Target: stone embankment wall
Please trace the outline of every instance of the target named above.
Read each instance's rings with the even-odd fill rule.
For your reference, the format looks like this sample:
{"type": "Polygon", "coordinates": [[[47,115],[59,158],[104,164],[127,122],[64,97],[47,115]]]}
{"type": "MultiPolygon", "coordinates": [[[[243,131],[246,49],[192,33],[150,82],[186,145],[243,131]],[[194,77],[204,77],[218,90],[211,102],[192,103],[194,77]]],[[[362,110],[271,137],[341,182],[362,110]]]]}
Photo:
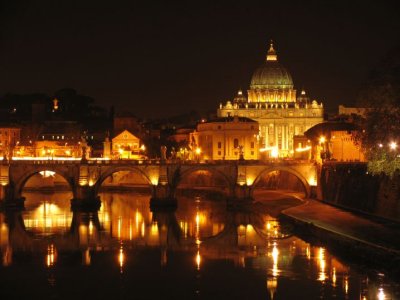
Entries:
{"type": "Polygon", "coordinates": [[[320,172],[320,181],[323,200],[335,204],[358,210],[382,217],[395,220],[400,221],[400,172],[398,171],[391,177],[384,174],[378,175],[372,175],[367,173],[367,165],[362,163],[329,163],[323,165],[320,172]]]}

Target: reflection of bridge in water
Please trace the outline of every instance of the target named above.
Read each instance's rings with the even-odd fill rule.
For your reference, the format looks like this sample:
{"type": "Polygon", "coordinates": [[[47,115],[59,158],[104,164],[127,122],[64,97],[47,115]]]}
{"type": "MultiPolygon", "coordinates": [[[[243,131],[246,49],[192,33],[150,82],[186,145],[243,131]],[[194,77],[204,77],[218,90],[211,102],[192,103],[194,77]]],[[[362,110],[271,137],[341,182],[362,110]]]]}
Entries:
{"type": "MultiPolygon", "coordinates": [[[[190,223],[178,220],[175,212],[157,211],[152,212],[152,221],[147,224],[141,223],[141,235],[133,237],[122,233],[120,227],[115,231],[110,226],[106,228],[99,216],[100,212],[84,212],[76,211],[72,213],[71,223],[65,232],[54,233],[48,232],[47,236],[35,234],[34,230],[26,225],[26,220],[21,211],[11,210],[1,214],[1,225],[0,238],[2,250],[9,248],[17,252],[45,252],[50,243],[59,251],[81,251],[89,248],[95,250],[113,249],[118,248],[121,243],[132,246],[153,246],[168,249],[197,249],[201,244],[201,248],[222,248],[230,251],[241,248],[247,248],[251,249],[255,246],[261,247],[272,241],[289,237],[291,233],[282,231],[276,219],[266,216],[245,212],[227,212],[223,220],[219,220],[219,231],[206,237],[201,235],[203,213],[197,213],[195,219],[190,223]],[[187,227],[195,229],[188,234],[187,227]]],[[[117,223],[122,221],[117,219],[117,223]]]]}
{"type": "Polygon", "coordinates": [[[307,197],[312,193],[317,181],[316,165],[308,161],[295,161],[287,160],[262,162],[258,161],[197,163],[183,163],[151,161],[126,161],[122,160],[114,161],[101,160],[77,161],[49,160],[25,160],[23,161],[2,161],[0,167],[0,199],[8,205],[14,205],[22,200],[22,191],[27,181],[34,175],[43,171],[52,171],[64,178],[69,185],[71,189],[75,203],[84,204],[96,199],[104,182],[117,172],[128,171],[136,174],[140,184],[148,186],[152,193],[152,198],[162,202],[169,199],[174,199],[178,187],[189,187],[194,182],[200,182],[199,186],[206,188],[212,188],[222,191],[231,199],[251,199],[255,188],[265,174],[278,171],[284,172],[297,178],[303,187],[307,197]]]}

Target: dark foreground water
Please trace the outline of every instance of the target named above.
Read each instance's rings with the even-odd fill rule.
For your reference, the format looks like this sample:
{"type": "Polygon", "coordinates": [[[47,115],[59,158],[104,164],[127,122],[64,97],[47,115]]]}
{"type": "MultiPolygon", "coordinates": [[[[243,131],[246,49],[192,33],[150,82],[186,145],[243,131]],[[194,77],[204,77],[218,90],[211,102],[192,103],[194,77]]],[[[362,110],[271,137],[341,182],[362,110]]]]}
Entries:
{"type": "Polygon", "coordinates": [[[69,206],[70,194],[59,193],[51,195],[32,193],[26,195],[26,211],[0,213],[0,246],[2,259],[0,269],[0,299],[369,299],[400,299],[400,285],[387,274],[380,273],[369,266],[361,266],[332,255],[325,247],[310,244],[291,234],[291,227],[281,224],[268,215],[249,212],[227,211],[224,203],[212,201],[202,198],[180,198],[176,212],[151,211],[149,207],[149,197],[131,194],[103,194],[101,210],[95,213],[72,213],[69,206]]]}

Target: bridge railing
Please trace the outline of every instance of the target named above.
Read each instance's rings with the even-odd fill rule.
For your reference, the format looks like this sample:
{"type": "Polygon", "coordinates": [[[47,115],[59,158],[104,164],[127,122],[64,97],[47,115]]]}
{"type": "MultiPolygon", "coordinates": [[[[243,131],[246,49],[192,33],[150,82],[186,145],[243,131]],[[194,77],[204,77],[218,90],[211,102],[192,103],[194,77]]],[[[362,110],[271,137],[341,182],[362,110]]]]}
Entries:
{"type": "MultiPolygon", "coordinates": [[[[111,160],[101,159],[89,159],[84,162],[90,165],[154,165],[167,164],[174,165],[178,164],[183,165],[254,165],[285,165],[285,166],[314,163],[313,161],[305,160],[283,159],[259,160],[199,160],[189,160],[171,159],[163,161],[159,159],[136,160],[126,159],[111,160]]],[[[23,164],[46,165],[80,164],[83,162],[79,159],[72,160],[54,159],[25,159],[23,160],[12,160],[7,162],[11,164],[23,164]]]]}

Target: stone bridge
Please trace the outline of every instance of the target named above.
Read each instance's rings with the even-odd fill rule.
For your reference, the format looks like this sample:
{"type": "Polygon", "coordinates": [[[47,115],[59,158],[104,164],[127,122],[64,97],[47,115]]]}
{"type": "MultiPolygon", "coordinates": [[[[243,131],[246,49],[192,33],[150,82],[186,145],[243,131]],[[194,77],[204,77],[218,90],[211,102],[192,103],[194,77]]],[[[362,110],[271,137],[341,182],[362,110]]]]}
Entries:
{"type": "Polygon", "coordinates": [[[75,202],[84,203],[97,198],[103,182],[114,173],[122,171],[130,171],[140,175],[141,179],[152,190],[152,198],[162,201],[175,198],[176,189],[185,185],[187,178],[191,177],[205,176],[218,178],[220,185],[230,199],[251,199],[256,185],[261,179],[263,175],[275,171],[285,171],[295,176],[301,181],[307,197],[311,195],[316,186],[317,178],[317,168],[314,162],[289,160],[271,161],[223,161],[204,163],[160,161],[150,160],[146,161],[130,160],[74,160],[35,160],[3,160],[0,164],[0,200],[7,204],[14,204],[22,200],[22,191],[29,178],[42,171],[52,171],[64,178],[70,186],[75,202]]]}

